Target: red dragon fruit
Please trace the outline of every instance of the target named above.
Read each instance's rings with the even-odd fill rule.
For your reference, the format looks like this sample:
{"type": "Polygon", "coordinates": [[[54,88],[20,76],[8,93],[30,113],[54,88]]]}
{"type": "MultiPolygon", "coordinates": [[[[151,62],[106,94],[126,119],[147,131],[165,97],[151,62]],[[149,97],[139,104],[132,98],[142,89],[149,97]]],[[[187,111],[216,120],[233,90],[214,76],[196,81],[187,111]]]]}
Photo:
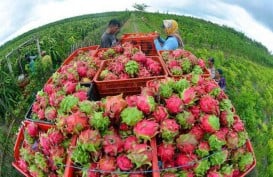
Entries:
{"type": "Polygon", "coordinates": [[[18,165],[23,172],[27,173],[28,171],[28,165],[26,161],[21,158],[19,158],[18,162],[17,160],[18,165]]]}
{"type": "Polygon", "coordinates": [[[183,103],[181,99],[176,95],[174,95],[172,96],[164,101],[166,101],[166,107],[169,113],[172,114],[176,114],[182,111],[183,109],[183,103]]]}
{"type": "Polygon", "coordinates": [[[57,110],[53,107],[47,107],[45,111],[45,118],[49,120],[54,120],[57,116],[57,110]]]}
{"type": "Polygon", "coordinates": [[[114,118],[119,119],[120,115],[122,111],[127,105],[126,101],[122,98],[122,94],[118,94],[120,95],[112,96],[107,96],[105,102],[105,115],[111,118],[114,118]]]}
{"type": "Polygon", "coordinates": [[[50,84],[46,84],[44,87],[44,92],[45,92],[49,95],[50,95],[55,92],[55,88],[54,84],[48,83],[50,84]]]}
{"type": "Polygon", "coordinates": [[[50,141],[53,145],[58,145],[62,143],[65,137],[64,136],[59,130],[55,129],[49,129],[47,133],[48,135],[48,137],[50,141]]]}
{"type": "Polygon", "coordinates": [[[40,108],[37,114],[38,118],[41,120],[45,118],[45,110],[41,108],[41,110],[40,108]]]}
{"type": "Polygon", "coordinates": [[[79,98],[80,101],[83,101],[88,99],[87,94],[87,92],[82,90],[83,91],[78,91],[73,94],[75,97],[79,98]]]}
{"type": "Polygon", "coordinates": [[[167,63],[168,67],[171,69],[175,67],[177,67],[182,68],[180,66],[180,62],[177,60],[176,60],[172,59],[174,60],[169,60],[167,63]]]}
{"type": "Polygon", "coordinates": [[[140,121],[136,124],[134,128],[134,132],[138,139],[149,140],[155,136],[158,132],[159,124],[152,120],[143,120],[141,121],[140,121]]]}
{"type": "Polygon", "coordinates": [[[219,149],[221,150],[214,153],[214,154],[209,157],[210,165],[213,166],[218,166],[224,164],[227,159],[229,155],[229,151],[226,149],[221,149],[223,150],[219,149]]]}
{"type": "Polygon", "coordinates": [[[187,134],[182,134],[176,139],[177,147],[180,151],[185,153],[188,154],[192,154],[195,150],[196,146],[197,148],[198,142],[198,141],[195,135],[191,133],[185,133],[187,134]]]}
{"type": "Polygon", "coordinates": [[[210,136],[208,140],[210,147],[213,150],[218,150],[222,148],[222,146],[226,144],[226,136],[228,132],[228,129],[226,128],[221,128],[220,130],[215,133],[211,135],[210,136]]]}
{"type": "Polygon", "coordinates": [[[86,77],[87,75],[88,67],[86,62],[82,61],[77,61],[76,65],[78,74],[80,77],[86,77]]]}
{"type": "Polygon", "coordinates": [[[244,124],[240,118],[236,115],[234,117],[234,121],[233,128],[235,131],[240,132],[245,130],[244,125],[244,124]]]}
{"type": "Polygon", "coordinates": [[[128,107],[126,108],[122,111],[120,115],[121,115],[122,123],[124,123],[128,125],[129,126],[135,126],[138,122],[144,118],[143,112],[141,112],[141,111],[136,108],[138,107],[128,107]]]}
{"type": "Polygon", "coordinates": [[[198,125],[194,125],[196,126],[192,127],[189,133],[194,134],[197,140],[200,141],[202,140],[200,139],[203,139],[205,133],[203,129],[198,125]]]}
{"type": "Polygon", "coordinates": [[[156,122],[160,123],[164,120],[168,118],[169,115],[168,114],[167,110],[164,106],[158,105],[157,105],[153,113],[153,117],[155,118],[156,122]]]}
{"type": "Polygon", "coordinates": [[[110,157],[106,156],[102,158],[99,161],[99,162],[98,166],[100,170],[101,170],[103,174],[106,174],[111,173],[111,172],[116,170],[116,161],[114,157],[110,157]]]}
{"type": "Polygon", "coordinates": [[[179,134],[179,130],[180,126],[177,123],[175,119],[166,119],[162,121],[160,126],[160,130],[163,140],[163,141],[168,142],[173,142],[174,138],[179,134]]]}
{"type": "Polygon", "coordinates": [[[132,57],[132,59],[138,62],[139,63],[145,64],[147,59],[146,56],[143,52],[139,51],[140,52],[136,52],[132,57]]]}
{"type": "Polygon", "coordinates": [[[156,103],[155,102],[154,97],[150,96],[146,96],[140,95],[139,97],[138,95],[137,102],[137,108],[143,112],[143,113],[147,115],[148,114],[149,114],[154,111],[156,103]]]}
{"type": "Polygon", "coordinates": [[[216,171],[216,170],[211,171],[213,170],[210,170],[209,172],[208,170],[207,177],[222,177],[221,173],[216,171]]]}
{"type": "Polygon", "coordinates": [[[140,66],[139,70],[138,75],[139,78],[150,77],[153,75],[149,72],[150,71],[143,66],[140,66]]]}
{"type": "Polygon", "coordinates": [[[208,142],[207,141],[204,141],[200,142],[196,150],[196,155],[197,153],[198,157],[202,158],[207,156],[209,155],[210,147],[208,142]]]}
{"type": "Polygon", "coordinates": [[[193,87],[190,87],[186,89],[180,94],[180,96],[182,100],[185,105],[189,105],[194,103],[196,95],[195,90],[193,87]]]}
{"type": "Polygon", "coordinates": [[[204,114],[206,115],[203,115],[200,119],[201,126],[204,130],[206,132],[211,133],[215,132],[220,129],[220,123],[219,118],[214,115],[204,114]]]}
{"type": "Polygon", "coordinates": [[[128,106],[133,107],[137,105],[137,101],[138,97],[137,95],[128,95],[130,96],[126,96],[125,99],[128,105],[128,106]]]}
{"type": "Polygon", "coordinates": [[[146,144],[136,144],[135,143],[134,148],[127,156],[136,167],[135,168],[137,169],[144,165],[148,165],[151,166],[152,164],[152,160],[153,156],[151,147],[146,144]]]}
{"type": "Polygon", "coordinates": [[[127,137],[124,141],[124,150],[127,152],[132,151],[134,147],[135,143],[136,145],[138,140],[136,136],[131,136],[127,137]]]}
{"type": "Polygon", "coordinates": [[[233,174],[234,170],[233,165],[225,164],[223,166],[222,164],[220,171],[223,176],[224,177],[233,177],[233,174]]]}
{"type": "MultiPolygon", "coordinates": [[[[158,149],[158,155],[163,163],[165,165],[165,162],[173,161],[175,153],[175,148],[173,144],[170,144],[164,143],[160,145],[159,144],[157,151],[158,149]]],[[[166,168],[165,166],[163,167],[166,168]]]]}
{"type": "Polygon", "coordinates": [[[110,63],[109,62],[108,68],[109,70],[118,75],[119,75],[124,72],[125,67],[123,63],[118,61],[114,61],[110,63]]]}
{"type": "Polygon", "coordinates": [[[195,117],[194,116],[191,112],[185,111],[182,112],[177,114],[176,117],[177,122],[180,124],[183,129],[190,129],[192,126],[193,128],[193,126],[196,121],[195,117]]]}
{"type": "Polygon", "coordinates": [[[66,93],[67,94],[71,94],[75,92],[77,84],[76,82],[67,81],[64,86],[64,90],[66,93]]]}
{"type": "Polygon", "coordinates": [[[66,127],[66,129],[65,129],[67,133],[75,134],[79,134],[81,130],[86,129],[84,128],[88,127],[88,118],[84,115],[85,114],[80,112],[76,112],[72,114],[65,119],[66,127]]]}
{"type": "Polygon", "coordinates": [[[156,75],[154,76],[160,75],[160,74],[162,70],[162,68],[159,62],[157,62],[150,58],[147,58],[146,63],[146,68],[150,71],[152,75],[156,75]]]}
{"type": "Polygon", "coordinates": [[[207,80],[207,82],[205,84],[205,89],[206,93],[209,93],[213,91],[214,89],[219,88],[218,84],[213,80],[207,80]]]}
{"type": "Polygon", "coordinates": [[[50,139],[49,139],[47,134],[46,133],[42,133],[41,135],[40,133],[39,140],[39,145],[45,155],[49,155],[50,147],[51,149],[51,144],[50,139]]]}
{"type": "Polygon", "coordinates": [[[204,60],[200,58],[199,58],[197,62],[197,63],[203,70],[206,66],[206,64],[204,60]]]}
{"type": "Polygon", "coordinates": [[[39,128],[37,124],[33,122],[30,122],[30,123],[26,125],[26,129],[28,134],[32,137],[36,137],[37,136],[39,132],[39,128]]]}
{"type": "Polygon", "coordinates": [[[56,170],[61,167],[63,167],[59,165],[64,165],[65,158],[66,156],[65,152],[65,148],[61,146],[52,146],[52,148],[50,150],[50,160],[52,160],[52,164],[53,162],[51,169],[52,167],[55,171],[56,170]]]}
{"type": "Polygon", "coordinates": [[[116,156],[117,154],[122,152],[124,149],[124,144],[121,138],[116,134],[115,133],[108,135],[104,136],[103,145],[102,143],[104,151],[107,155],[113,156],[116,156]]]}
{"type": "Polygon", "coordinates": [[[102,141],[101,136],[98,130],[95,130],[87,129],[81,132],[77,141],[77,144],[82,147],[82,149],[87,151],[90,152],[96,152],[100,150],[100,145],[101,147],[102,141]]]}
{"type": "Polygon", "coordinates": [[[229,131],[226,136],[226,144],[228,148],[233,149],[234,149],[238,147],[239,139],[238,133],[234,131],[229,131]]]}
{"type": "Polygon", "coordinates": [[[127,171],[132,169],[133,167],[133,165],[130,159],[125,155],[121,155],[117,157],[117,165],[120,170],[127,171]]]}
{"type": "Polygon", "coordinates": [[[195,162],[197,159],[195,155],[193,154],[186,155],[184,154],[179,154],[176,159],[176,165],[180,167],[184,170],[187,170],[193,168],[193,167],[196,162],[195,162]]]}
{"type": "Polygon", "coordinates": [[[195,118],[195,119],[199,119],[200,113],[200,107],[196,105],[194,105],[188,108],[188,109],[192,114],[195,118]]]}
{"type": "Polygon", "coordinates": [[[218,115],[219,113],[219,102],[215,99],[208,95],[204,95],[206,96],[201,97],[200,102],[199,102],[201,110],[206,113],[211,114],[213,114],[218,115]]]}
{"type": "Polygon", "coordinates": [[[34,164],[36,164],[38,168],[42,169],[44,172],[48,172],[49,168],[48,170],[48,161],[46,157],[43,153],[39,152],[35,152],[34,160],[34,164]]]}
{"type": "Polygon", "coordinates": [[[234,122],[234,113],[230,112],[232,111],[228,111],[224,110],[226,111],[221,111],[220,116],[220,122],[222,126],[228,127],[232,127],[232,126],[234,122]]]}

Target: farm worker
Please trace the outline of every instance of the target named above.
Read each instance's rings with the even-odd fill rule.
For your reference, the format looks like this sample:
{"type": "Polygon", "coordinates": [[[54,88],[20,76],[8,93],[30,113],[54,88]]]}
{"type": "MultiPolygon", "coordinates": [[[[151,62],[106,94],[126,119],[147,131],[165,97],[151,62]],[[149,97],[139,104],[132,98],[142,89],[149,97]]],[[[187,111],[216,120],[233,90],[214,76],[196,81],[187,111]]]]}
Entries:
{"type": "Polygon", "coordinates": [[[154,40],[154,43],[157,50],[174,50],[178,48],[179,47],[183,48],[184,46],[182,39],[178,32],[178,23],[174,20],[163,20],[163,27],[165,32],[167,36],[167,38],[166,39],[162,39],[159,35],[158,38],[154,40]]]}
{"type": "Polygon", "coordinates": [[[52,69],[52,60],[51,56],[46,54],[46,51],[42,51],[41,54],[42,58],[41,59],[41,61],[44,68],[50,67],[48,68],[52,69]]]}
{"type": "Polygon", "coordinates": [[[218,84],[221,89],[225,91],[226,87],[226,81],[223,75],[223,71],[221,69],[217,69],[216,72],[215,76],[215,80],[218,84]]]}
{"type": "Polygon", "coordinates": [[[209,58],[208,61],[208,69],[210,72],[210,77],[213,79],[215,79],[215,71],[214,62],[214,58],[209,58]]]}
{"type": "Polygon", "coordinates": [[[121,25],[121,24],[117,19],[114,19],[110,20],[110,21],[106,30],[101,37],[101,43],[100,47],[103,48],[107,48],[115,46],[117,44],[118,40],[116,36],[120,29],[121,25]]]}

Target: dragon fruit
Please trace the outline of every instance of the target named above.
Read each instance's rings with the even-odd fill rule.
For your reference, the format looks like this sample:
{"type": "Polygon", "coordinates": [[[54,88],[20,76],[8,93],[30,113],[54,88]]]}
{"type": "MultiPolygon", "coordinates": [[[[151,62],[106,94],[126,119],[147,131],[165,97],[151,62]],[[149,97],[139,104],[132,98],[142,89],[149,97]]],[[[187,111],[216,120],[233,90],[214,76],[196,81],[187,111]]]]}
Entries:
{"type": "Polygon", "coordinates": [[[77,105],[79,101],[79,99],[72,95],[67,95],[69,96],[64,97],[60,104],[60,109],[57,111],[60,111],[62,113],[66,113],[73,112],[73,110],[77,109],[78,106],[77,105]]]}
{"type": "Polygon", "coordinates": [[[200,113],[200,107],[196,105],[190,107],[187,109],[191,112],[195,119],[199,119],[200,113]]]}
{"type": "Polygon", "coordinates": [[[216,171],[217,170],[209,170],[207,174],[207,177],[222,177],[221,173],[216,171]]]}
{"type": "Polygon", "coordinates": [[[139,79],[140,78],[146,77],[150,77],[153,75],[149,72],[150,71],[143,66],[140,66],[138,74],[139,79]]]}
{"type": "Polygon", "coordinates": [[[107,174],[111,172],[116,170],[117,166],[116,168],[116,159],[114,157],[110,157],[106,156],[104,157],[99,160],[99,164],[98,166],[100,170],[101,170],[103,174],[107,174]]]}
{"type": "Polygon", "coordinates": [[[226,144],[226,136],[228,132],[228,129],[224,128],[221,129],[215,133],[211,135],[210,136],[208,140],[210,147],[213,150],[218,150],[222,148],[222,146],[226,144]]]}
{"type": "Polygon", "coordinates": [[[180,135],[176,140],[176,144],[178,149],[182,152],[183,152],[187,154],[192,154],[195,150],[198,144],[198,141],[195,135],[191,133],[187,133],[185,134],[180,134],[180,135]]]}
{"type": "Polygon", "coordinates": [[[183,73],[182,68],[179,66],[172,66],[174,67],[170,67],[170,72],[171,70],[172,75],[177,75],[175,76],[179,75],[182,75],[183,73]]]}
{"type": "Polygon", "coordinates": [[[55,92],[55,88],[54,84],[49,84],[51,83],[47,84],[44,86],[44,92],[48,94],[49,95],[50,95],[55,92]]]}
{"type": "Polygon", "coordinates": [[[219,102],[215,99],[208,95],[206,95],[200,98],[200,102],[199,102],[201,110],[205,113],[218,115],[219,113],[219,102]]]}
{"type": "Polygon", "coordinates": [[[163,141],[168,142],[173,142],[174,138],[179,134],[179,130],[180,126],[178,125],[174,119],[166,119],[162,121],[160,126],[160,130],[163,140],[163,141]]]}
{"type": "Polygon", "coordinates": [[[65,121],[66,125],[66,127],[65,129],[67,133],[75,134],[79,134],[82,130],[88,127],[88,118],[84,115],[85,114],[80,112],[76,112],[67,117],[65,121]]]}
{"type": "Polygon", "coordinates": [[[49,138],[48,137],[47,133],[41,133],[39,137],[39,145],[45,155],[49,155],[49,153],[51,146],[51,142],[49,138]]]}
{"type": "Polygon", "coordinates": [[[238,164],[240,172],[241,171],[245,171],[253,164],[254,160],[253,155],[249,152],[247,152],[245,153],[239,157],[238,164]]]}
{"type": "Polygon", "coordinates": [[[96,163],[88,163],[87,166],[86,164],[82,170],[82,176],[89,177],[100,177],[100,175],[97,171],[96,173],[97,170],[96,170],[98,166],[98,164],[96,163]]]}
{"type": "Polygon", "coordinates": [[[234,121],[233,126],[232,126],[235,131],[240,132],[245,130],[244,125],[244,124],[240,118],[236,115],[234,117],[234,121]]]}
{"type": "Polygon", "coordinates": [[[215,132],[220,129],[220,123],[219,118],[214,115],[204,114],[206,115],[203,115],[200,119],[201,126],[204,130],[206,132],[211,133],[215,132]]]}
{"type": "Polygon", "coordinates": [[[65,157],[66,157],[65,148],[61,146],[52,146],[50,150],[50,156],[49,160],[52,160],[51,169],[58,170],[56,169],[61,168],[64,167],[60,165],[64,165],[65,157]]]}
{"type": "Polygon", "coordinates": [[[100,150],[100,147],[102,143],[102,139],[100,134],[98,130],[85,129],[87,130],[82,131],[79,136],[77,142],[78,145],[82,147],[82,149],[87,151],[90,152],[96,152],[100,150]]]}
{"type": "Polygon", "coordinates": [[[147,114],[145,115],[152,113],[150,112],[154,111],[156,103],[155,102],[154,97],[150,96],[146,96],[140,95],[139,97],[138,95],[137,104],[137,108],[145,114],[147,114]]]}
{"type": "Polygon", "coordinates": [[[238,133],[234,131],[229,131],[226,136],[226,144],[228,148],[233,149],[234,149],[238,147],[239,139],[238,133]]]}
{"type": "Polygon", "coordinates": [[[83,165],[89,163],[90,161],[90,155],[88,151],[83,150],[81,146],[76,146],[76,147],[73,151],[71,157],[72,161],[77,164],[83,165]]]}
{"type": "Polygon", "coordinates": [[[87,100],[88,98],[87,96],[87,92],[82,90],[80,91],[76,91],[73,95],[81,101],[87,100]]]}
{"type": "Polygon", "coordinates": [[[138,140],[136,136],[131,136],[127,137],[124,141],[124,150],[127,152],[132,151],[134,149],[135,143],[136,145],[138,140]]]}
{"type": "Polygon", "coordinates": [[[49,120],[54,120],[57,116],[57,110],[53,107],[47,107],[45,111],[45,118],[49,120]]]}
{"type": "Polygon", "coordinates": [[[114,61],[110,63],[109,62],[108,69],[109,70],[114,73],[114,74],[119,75],[124,72],[125,67],[123,63],[119,61],[114,61]]]}
{"type": "MultiPolygon", "coordinates": [[[[173,161],[175,153],[175,148],[173,144],[162,143],[162,144],[158,146],[157,151],[158,149],[158,155],[163,163],[164,166],[165,162],[173,161]]],[[[165,169],[165,166],[164,167],[165,169]]]]}
{"type": "Polygon", "coordinates": [[[143,112],[142,112],[135,107],[128,107],[124,109],[121,113],[122,124],[123,123],[124,123],[130,126],[135,126],[138,122],[144,118],[143,112]]]}
{"type": "Polygon", "coordinates": [[[43,154],[39,152],[35,152],[34,161],[34,162],[37,166],[37,167],[41,169],[45,172],[48,172],[49,168],[48,170],[48,164],[47,159],[44,154],[43,154]]]}
{"type": "Polygon", "coordinates": [[[136,61],[130,60],[132,61],[128,61],[125,65],[125,69],[126,73],[127,73],[131,76],[129,77],[134,77],[138,74],[139,70],[139,65],[136,61]]]}
{"type": "Polygon", "coordinates": [[[166,107],[169,113],[171,114],[175,114],[180,113],[183,109],[183,103],[181,99],[176,95],[172,95],[171,97],[165,100],[166,102],[166,107]]]}
{"type": "Polygon", "coordinates": [[[33,122],[30,122],[30,123],[26,125],[26,129],[28,134],[29,135],[34,138],[35,136],[36,138],[39,132],[39,128],[37,124],[33,122]]]}
{"type": "Polygon", "coordinates": [[[117,154],[122,152],[124,148],[123,146],[124,144],[121,138],[117,134],[113,133],[114,134],[105,135],[104,138],[103,143],[102,143],[104,151],[107,155],[112,156],[116,156],[117,154]]]}
{"type": "Polygon", "coordinates": [[[210,147],[207,141],[203,141],[201,142],[200,142],[196,150],[196,155],[197,153],[198,157],[202,158],[207,156],[209,155],[210,147]]]}
{"type": "Polygon", "coordinates": [[[23,172],[27,173],[28,171],[28,163],[24,160],[21,158],[19,158],[18,162],[17,160],[18,165],[23,172]]]}
{"type": "Polygon", "coordinates": [[[168,98],[172,96],[173,93],[172,84],[171,82],[166,82],[164,83],[160,83],[159,88],[158,88],[160,96],[164,98],[168,98]]]}
{"type": "Polygon", "coordinates": [[[90,100],[85,100],[80,102],[79,103],[79,110],[84,113],[88,115],[90,115],[96,111],[97,111],[99,107],[97,103],[96,102],[88,101],[90,100]]]}
{"type": "Polygon", "coordinates": [[[114,118],[118,119],[119,118],[122,111],[127,105],[126,101],[122,98],[122,94],[118,94],[120,95],[112,96],[107,96],[105,102],[105,116],[108,116],[110,118],[114,118]]]}
{"type": "Polygon", "coordinates": [[[45,110],[43,109],[39,109],[38,113],[37,114],[39,119],[41,120],[45,118],[45,110]]]}
{"type": "Polygon", "coordinates": [[[193,168],[194,172],[196,176],[205,176],[205,175],[207,171],[208,169],[209,171],[210,165],[210,164],[208,160],[207,159],[203,159],[197,162],[196,163],[193,168]]]}
{"type": "Polygon", "coordinates": [[[220,116],[220,122],[222,126],[228,127],[232,127],[234,122],[234,113],[228,110],[229,111],[224,110],[226,111],[221,111],[220,116]]]}
{"type": "Polygon", "coordinates": [[[33,163],[31,166],[30,164],[29,171],[31,176],[34,177],[45,177],[46,175],[45,171],[44,173],[39,167],[38,168],[36,164],[34,165],[33,163]]]}
{"type": "Polygon", "coordinates": [[[65,93],[69,95],[70,94],[74,93],[76,90],[77,83],[75,82],[67,81],[64,86],[64,91],[67,92],[65,93]]]}
{"type": "Polygon", "coordinates": [[[129,95],[131,96],[126,96],[125,99],[129,107],[133,107],[136,106],[138,97],[137,95],[129,95]]]}
{"type": "Polygon", "coordinates": [[[182,129],[190,129],[192,126],[193,128],[193,126],[196,121],[196,120],[193,114],[192,113],[187,111],[183,111],[183,112],[177,114],[175,118],[176,118],[177,122],[180,124],[182,129]]]}
{"type": "Polygon", "coordinates": [[[222,151],[218,151],[213,153],[209,158],[209,159],[211,166],[217,165],[221,165],[227,160],[229,153],[227,149],[222,149],[222,151]]]}
{"type": "Polygon", "coordinates": [[[110,124],[110,121],[108,117],[103,115],[103,112],[94,112],[92,117],[89,120],[89,124],[93,127],[101,132],[103,132],[107,130],[110,124]]]}
{"type": "Polygon", "coordinates": [[[188,80],[184,79],[179,79],[181,80],[176,81],[173,86],[174,91],[178,93],[180,93],[184,91],[185,89],[189,88],[190,84],[188,80]]]}
{"type": "Polygon", "coordinates": [[[193,87],[190,87],[184,90],[184,91],[180,93],[180,96],[182,100],[185,105],[190,105],[194,103],[196,95],[195,90],[193,87]]]}
{"type": "Polygon", "coordinates": [[[146,67],[150,72],[152,75],[160,75],[160,74],[162,70],[162,68],[159,62],[156,61],[151,58],[147,58],[146,61],[146,67]]]}
{"type": "Polygon", "coordinates": [[[182,63],[181,61],[181,66],[184,74],[187,74],[191,72],[192,70],[192,65],[191,61],[187,58],[183,58],[182,63]]]}
{"type": "Polygon", "coordinates": [[[232,177],[233,175],[234,170],[233,165],[225,164],[224,163],[221,167],[220,171],[223,176],[226,177],[232,177]]]}
{"type": "Polygon", "coordinates": [[[153,120],[143,120],[139,121],[134,127],[134,131],[133,129],[135,135],[136,135],[138,139],[149,140],[155,136],[158,132],[159,124],[157,123],[153,120]]]}
{"type": "Polygon", "coordinates": [[[168,118],[169,115],[168,114],[167,110],[164,106],[158,105],[157,105],[153,113],[154,114],[152,114],[156,121],[156,122],[160,123],[164,120],[168,118]]]}
{"type": "Polygon", "coordinates": [[[196,126],[193,126],[189,132],[190,133],[194,135],[195,135],[196,139],[199,141],[201,141],[203,138],[205,133],[203,129],[198,125],[194,125],[196,126]]]}
{"type": "Polygon", "coordinates": [[[193,168],[193,167],[195,164],[197,159],[195,155],[193,154],[186,155],[184,154],[179,154],[176,159],[175,161],[177,166],[181,167],[183,170],[187,170],[193,168]]]}
{"type": "Polygon", "coordinates": [[[52,128],[50,129],[49,129],[47,133],[48,135],[48,137],[52,145],[57,145],[61,144],[64,140],[65,137],[64,136],[59,130],[52,128]]]}
{"type": "Polygon", "coordinates": [[[106,81],[113,80],[117,80],[119,78],[116,74],[112,72],[108,72],[104,79],[106,81]]]}
{"type": "Polygon", "coordinates": [[[120,170],[127,171],[132,169],[133,167],[133,165],[130,159],[125,155],[121,155],[117,157],[117,166],[120,170]]]}
{"type": "Polygon", "coordinates": [[[147,59],[146,56],[143,52],[139,51],[140,52],[136,52],[132,57],[132,59],[139,63],[145,64],[147,59]]]}
{"type": "Polygon", "coordinates": [[[152,160],[153,156],[152,152],[152,148],[146,144],[135,144],[133,149],[127,156],[136,167],[135,168],[137,169],[144,165],[147,165],[152,166],[152,160]]]}

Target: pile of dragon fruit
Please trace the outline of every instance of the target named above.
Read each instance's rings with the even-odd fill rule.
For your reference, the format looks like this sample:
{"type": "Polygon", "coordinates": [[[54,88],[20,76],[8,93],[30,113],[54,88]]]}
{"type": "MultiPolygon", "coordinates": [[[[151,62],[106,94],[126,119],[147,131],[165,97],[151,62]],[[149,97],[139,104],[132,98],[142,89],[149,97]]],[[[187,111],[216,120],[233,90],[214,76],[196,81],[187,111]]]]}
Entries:
{"type": "Polygon", "coordinates": [[[180,76],[192,73],[193,74],[209,74],[207,73],[206,72],[206,66],[203,59],[198,59],[198,58],[190,52],[185,50],[179,49],[175,49],[177,50],[164,51],[160,51],[160,54],[163,60],[165,61],[167,68],[168,71],[171,76],[180,76]]]}
{"type": "Polygon", "coordinates": [[[214,81],[195,74],[187,77],[174,80],[170,78],[148,81],[146,86],[142,90],[140,94],[123,97],[123,95],[107,96],[99,101],[81,100],[72,94],[61,101],[68,99],[57,116],[55,129],[45,132],[37,133],[35,124],[30,124],[26,127],[24,144],[28,144],[20,149],[20,166],[28,171],[33,176],[63,176],[64,168],[73,167],[73,176],[125,176],[134,177],[151,176],[159,171],[161,176],[206,176],[213,177],[217,176],[234,177],[239,176],[249,169],[253,165],[255,158],[247,145],[248,137],[243,123],[235,111],[229,99],[214,81]],[[73,136],[77,136],[77,140],[74,145],[68,147],[66,142],[73,136]],[[66,158],[71,158],[72,163],[64,165],[66,158]],[[158,167],[153,173],[153,166],[158,167]],[[152,146],[154,142],[158,146],[152,146]],[[156,157],[157,161],[152,160],[156,157]]]}

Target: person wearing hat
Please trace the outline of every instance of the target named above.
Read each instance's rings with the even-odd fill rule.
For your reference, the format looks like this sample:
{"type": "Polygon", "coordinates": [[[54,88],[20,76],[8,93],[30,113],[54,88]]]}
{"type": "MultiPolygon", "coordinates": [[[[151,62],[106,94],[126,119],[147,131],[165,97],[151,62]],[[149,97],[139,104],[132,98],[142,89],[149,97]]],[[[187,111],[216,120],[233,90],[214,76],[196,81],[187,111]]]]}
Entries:
{"type": "Polygon", "coordinates": [[[221,89],[225,91],[226,89],[226,81],[224,77],[223,76],[223,71],[221,69],[217,69],[216,72],[215,76],[215,80],[218,84],[221,89]]]}
{"type": "Polygon", "coordinates": [[[210,76],[213,80],[215,77],[215,71],[214,62],[214,58],[209,58],[208,61],[208,69],[210,73],[210,76]]]}
{"type": "Polygon", "coordinates": [[[157,50],[174,50],[180,47],[183,48],[184,46],[182,39],[178,32],[178,23],[174,20],[163,20],[163,27],[165,32],[167,36],[167,38],[166,39],[162,39],[159,35],[158,38],[154,40],[154,43],[157,50]]]}

